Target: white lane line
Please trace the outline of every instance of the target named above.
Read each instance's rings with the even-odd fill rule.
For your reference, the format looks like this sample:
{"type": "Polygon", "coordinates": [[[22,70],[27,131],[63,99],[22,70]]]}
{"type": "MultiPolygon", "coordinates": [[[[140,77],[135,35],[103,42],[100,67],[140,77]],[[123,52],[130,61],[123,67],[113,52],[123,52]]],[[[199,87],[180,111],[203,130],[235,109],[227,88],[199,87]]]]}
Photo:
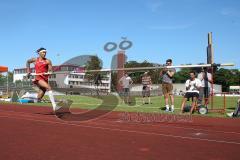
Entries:
{"type": "Polygon", "coordinates": [[[75,124],[67,122],[57,122],[45,120],[39,120],[27,118],[22,117],[18,117],[2,116],[0,114],[0,118],[4,118],[17,119],[31,121],[40,122],[50,124],[66,125],[80,127],[95,129],[98,129],[112,131],[124,132],[137,134],[148,135],[160,136],[167,137],[183,139],[188,140],[195,140],[209,142],[220,143],[229,144],[240,145],[240,142],[227,141],[223,140],[218,140],[203,138],[189,137],[185,136],[181,136],[168,134],[158,133],[142,131],[130,130],[125,129],[121,129],[115,128],[116,129],[106,127],[94,126],[79,124],[75,124]]]}
{"type": "MultiPolygon", "coordinates": [[[[174,126],[170,123],[168,124],[160,123],[153,125],[155,124],[150,124],[144,123],[146,124],[137,123],[137,125],[142,125],[146,126],[147,125],[155,127],[159,127],[172,128],[184,129],[189,130],[201,131],[214,132],[228,134],[235,134],[240,135],[240,132],[225,131],[219,130],[218,130],[202,129],[190,127],[184,127],[174,126]]],[[[99,121],[104,121],[109,122],[109,120],[100,119],[99,121]]],[[[124,123],[124,121],[118,121],[120,120],[116,121],[115,122],[118,123],[124,123]]],[[[136,125],[136,123],[134,124],[133,122],[132,124],[136,125]]],[[[182,124],[184,123],[179,123],[182,124]]],[[[115,121],[111,121],[113,122],[115,121]]],[[[127,123],[126,121],[125,123],[127,123]]]]}
{"type": "MultiPolygon", "coordinates": [[[[188,130],[201,131],[207,132],[211,132],[227,134],[235,134],[240,135],[240,133],[238,132],[228,131],[214,130],[197,128],[189,127],[185,127],[175,126],[167,124],[159,123],[155,125],[153,124],[145,124],[137,123],[137,125],[146,126],[161,127],[168,128],[172,128],[188,130]]],[[[23,115],[25,115],[32,118],[37,117],[35,116],[38,115],[37,118],[38,117],[46,117],[46,115],[39,115],[38,114],[34,113],[20,112],[16,111],[12,111],[0,110],[0,114],[4,113],[19,113],[23,115]]],[[[116,124],[122,123],[124,124],[124,121],[113,121],[105,120],[103,119],[107,117],[99,117],[97,120],[97,122],[95,121],[96,124],[100,122],[100,121],[108,123],[109,126],[110,124],[109,122],[115,123],[115,124],[111,124],[111,126],[120,126],[116,124]]],[[[56,118],[53,114],[52,116],[54,117],[48,117],[49,119],[52,118],[56,118]]],[[[96,120],[97,119],[93,119],[93,121],[96,120]]],[[[92,122],[92,121],[88,121],[88,122],[92,122]]],[[[134,125],[136,125],[135,122],[134,125]]]]}

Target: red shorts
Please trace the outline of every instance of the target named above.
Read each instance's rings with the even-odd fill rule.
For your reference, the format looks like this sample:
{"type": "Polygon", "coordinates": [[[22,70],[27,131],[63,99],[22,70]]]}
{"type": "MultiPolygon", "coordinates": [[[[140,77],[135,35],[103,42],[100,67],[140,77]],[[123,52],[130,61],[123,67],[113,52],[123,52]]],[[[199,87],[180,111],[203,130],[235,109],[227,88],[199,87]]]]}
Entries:
{"type": "Polygon", "coordinates": [[[46,76],[36,76],[36,78],[32,81],[34,85],[35,83],[37,86],[38,82],[38,81],[42,80],[48,83],[48,77],[46,76]]]}

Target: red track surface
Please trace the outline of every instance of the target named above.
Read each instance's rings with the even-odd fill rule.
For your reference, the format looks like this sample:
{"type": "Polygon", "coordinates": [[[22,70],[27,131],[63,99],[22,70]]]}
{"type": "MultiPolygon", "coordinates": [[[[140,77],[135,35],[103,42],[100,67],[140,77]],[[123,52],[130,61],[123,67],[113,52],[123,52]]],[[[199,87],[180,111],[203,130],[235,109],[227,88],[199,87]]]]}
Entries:
{"type": "Polygon", "coordinates": [[[136,123],[124,121],[120,121],[119,113],[114,112],[100,118],[86,122],[71,122],[61,120],[50,114],[51,109],[47,107],[43,107],[16,105],[4,105],[0,104],[0,160],[15,160],[17,159],[30,160],[44,159],[42,160],[63,159],[67,160],[76,159],[82,159],[86,160],[90,159],[97,160],[135,159],[139,160],[176,159],[192,160],[193,159],[208,159],[212,160],[229,159],[239,159],[240,141],[240,119],[213,118],[203,117],[193,117],[192,122],[179,122],[169,123],[165,122],[157,123],[136,123]]]}

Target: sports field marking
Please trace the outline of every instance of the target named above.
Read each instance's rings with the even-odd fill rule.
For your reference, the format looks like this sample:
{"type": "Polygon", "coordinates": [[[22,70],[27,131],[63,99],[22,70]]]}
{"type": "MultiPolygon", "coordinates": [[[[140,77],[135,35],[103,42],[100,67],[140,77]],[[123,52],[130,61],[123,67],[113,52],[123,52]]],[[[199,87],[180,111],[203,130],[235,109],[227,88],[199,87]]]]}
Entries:
{"type": "MultiPolygon", "coordinates": [[[[123,104],[118,104],[117,107],[127,108],[131,107],[132,108],[136,107],[147,108],[159,108],[159,109],[164,106],[154,107],[148,106],[144,104],[140,103],[138,104],[137,104],[134,106],[126,106],[123,104]]],[[[94,103],[96,104],[88,103],[71,103],[77,105],[77,104],[86,105],[101,105],[101,103],[94,103]]],[[[174,107],[174,109],[180,109],[180,107],[174,107]]],[[[115,105],[110,105],[110,104],[107,106],[113,106],[115,105]]]]}
{"type": "Polygon", "coordinates": [[[114,128],[116,129],[106,127],[94,126],[79,124],[75,124],[67,122],[60,122],[44,120],[38,120],[30,118],[22,117],[18,117],[6,116],[8,115],[2,116],[0,114],[0,118],[3,118],[16,119],[29,121],[38,122],[50,124],[62,125],[66,125],[78,127],[81,127],[94,129],[98,129],[112,131],[124,132],[137,134],[148,135],[160,136],[167,137],[175,138],[179,139],[194,140],[210,142],[219,143],[229,144],[240,145],[240,142],[227,141],[223,140],[218,140],[203,138],[190,137],[184,136],[180,136],[168,134],[158,133],[151,132],[139,131],[134,130],[120,129],[114,128]]]}
{"type": "MultiPolygon", "coordinates": [[[[138,124],[134,123],[130,123],[130,124],[135,125],[140,125],[147,126],[145,125],[156,127],[174,128],[178,129],[191,130],[199,131],[212,132],[227,134],[233,134],[240,135],[240,132],[232,132],[226,131],[216,130],[204,129],[188,127],[181,127],[175,126],[170,123],[168,124],[160,123],[153,125],[155,124],[146,124],[136,123],[138,124]]],[[[101,120],[97,120],[99,121],[95,123],[98,123],[100,121],[109,122],[111,121],[105,120],[99,119],[101,120]]],[[[119,121],[115,121],[115,123],[122,123],[122,120],[121,122],[119,121]]],[[[117,125],[111,124],[114,126],[119,126],[117,125]]],[[[124,122],[123,123],[124,125],[124,122]]]]}
{"type": "Polygon", "coordinates": [[[41,112],[33,113],[24,112],[12,111],[0,110],[0,116],[5,114],[15,116],[15,115],[24,117],[37,118],[42,118],[43,115],[45,117],[43,118],[52,119],[56,119],[56,118],[53,113],[52,115],[51,112],[47,112],[39,113],[41,112]],[[50,114],[49,115],[49,116],[46,115],[50,114]]]}
{"type": "MultiPolygon", "coordinates": [[[[217,130],[203,129],[199,128],[187,127],[181,127],[177,126],[170,124],[172,125],[162,123],[154,124],[144,123],[146,124],[136,123],[130,123],[128,124],[135,125],[139,125],[146,126],[146,125],[155,127],[159,127],[159,126],[167,128],[174,128],[179,129],[192,130],[199,131],[212,132],[228,134],[235,134],[240,135],[240,132],[233,132],[217,130]]],[[[31,113],[15,111],[12,111],[0,110],[0,114],[8,113],[6,114],[10,115],[12,113],[17,113],[15,114],[21,113],[17,116],[24,116],[32,118],[36,117],[36,114],[38,118],[44,116],[43,114],[31,113]]],[[[120,121],[111,121],[102,119],[100,119],[104,117],[99,117],[97,118],[92,120],[87,121],[93,123],[97,123],[101,122],[101,121],[105,123],[105,124],[108,123],[107,125],[115,126],[119,126],[118,123],[120,123],[124,124],[124,122],[120,121]],[[111,124],[108,122],[117,123],[115,124],[111,124]],[[97,119],[97,122],[91,122],[95,120],[96,120],[97,119]]],[[[54,119],[56,118],[53,114],[52,117],[46,117],[44,118],[54,119]]],[[[82,113],[81,111],[80,113],[82,113]]],[[[76,122],[75,120],[74,122],[76,122]]]]}

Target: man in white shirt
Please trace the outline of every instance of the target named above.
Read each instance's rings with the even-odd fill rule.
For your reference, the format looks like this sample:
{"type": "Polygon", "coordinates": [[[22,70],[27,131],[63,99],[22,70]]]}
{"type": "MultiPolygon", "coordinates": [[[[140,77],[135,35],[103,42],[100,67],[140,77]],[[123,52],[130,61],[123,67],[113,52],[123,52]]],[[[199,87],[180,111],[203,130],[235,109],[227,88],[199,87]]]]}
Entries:
{"type": "Polygon", "coordinates": [[[237,107],[236,107],[234,112],[227,113],[228,116],[231,117],[239,117],[240,115],[240,97],[237,102],[237,107]]]}
{"type": "Polygon", "coordinates": [[[184,111],[184,109],[187,99],[192,99],[191,110],[190,108],[190,113],[191,115],[193,111],[197,105],[197,100],[199,96],[199,92],[201,85],[202,85],[200,80],[196,78],[195,77],[195,73],[196,72],[192,71],[190,73],[189,71],[190,79],[187,80],[185,84],[186,88],[186,93],[182,101],[181,110],[182,114],[184,111]]]}
{"type": "Polygon", "coordinates": [[[131,78],[131,76],[130,78],[126,72],[125,74],[119,81],[120,85],[123,87],[123,91],[124,101],[125,102],[128,104],[130,103],[129,98],[130,100],[130,86],[131,86],[133,82],[131,78]]]}
{"type": "Polygon", "coordinates": [[[142,93],[142,98],[143,104],[149,104],[151,103],[150,96],[150,92],[152,83],[151,78],[148,74],[148,72],[145,72],[142,77],[142,86],[143,84],[142,93]],[[146,98],[148,98],[148,103],[146,99],[146,98]]]}
{"type": "Polygon", "coordinates": [[[208,70],[205,66],[203,69],[202,67],[202,71],[198,74],[198,79],[201,81],[202,85],[200,89],[198,103],[200,105],[202,105],[203,99],[204,96],[204,105],[207,106],[209,101],[209,97],[211,85],[213,82],[212,78],[212,74],[207,72],[208,70]]]}

